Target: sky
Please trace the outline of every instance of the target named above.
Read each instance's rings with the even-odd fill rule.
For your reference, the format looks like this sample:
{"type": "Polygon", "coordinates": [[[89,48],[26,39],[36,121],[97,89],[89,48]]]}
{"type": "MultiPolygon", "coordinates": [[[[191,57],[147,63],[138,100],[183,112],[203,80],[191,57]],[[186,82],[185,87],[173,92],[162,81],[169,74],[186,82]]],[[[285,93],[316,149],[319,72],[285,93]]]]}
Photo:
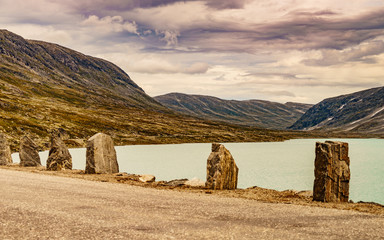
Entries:
{"type": "Polygon", "coordinates": [[[384,0],[378,0],[238,0],[55,0],[0,0],[0,29],[6,29],[20,35],[25,38],[53,42],[86,54],[108,60],[122,68],[150,97],[173,92],[215,96],[220,98],[241,100],[258,99],[280,102],[288,102],[317,103],[325,98],[337,96],[384,85],[384,0]]]}

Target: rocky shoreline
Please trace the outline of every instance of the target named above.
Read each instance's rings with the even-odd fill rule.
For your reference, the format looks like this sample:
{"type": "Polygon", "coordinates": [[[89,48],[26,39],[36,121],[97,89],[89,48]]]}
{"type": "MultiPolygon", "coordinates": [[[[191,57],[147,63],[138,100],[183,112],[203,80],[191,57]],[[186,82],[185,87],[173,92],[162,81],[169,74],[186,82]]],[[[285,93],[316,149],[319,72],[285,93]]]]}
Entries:
{"type": "Polygon", "coordinates": [[[85,170],[76,170],[48,171],[44,166],[34,167],[21,167],[17,164],[12,164],[7,166],[0,166],[1,169],[6,169],[16,171],[23,171],[41,174],[82,179],[89,181],[109,182],[119,184],[125,184],[162,190],[189,192],[192,194],[207,194],[219,197],[227,197],[248,199],[268,203],[279,203],[301,205],[311,207],[334,208],[332,209],[348,210],[384,216],[384,206],[376,203],[371,203],[363,202],[353,203],[352,201],[345,203],[338,202],[328,203],[312,201],[312,195],[311,191],[301,191],[291,190],[279,191],[257,187],[253,187],[245,189],[227,190],[212,190],[202,186],[193,186],[185,184],[188,179],[182,179],[170,181],[150,181],[144,182],[139,179],[142,175],[125,173],[105,174],[85,174],[85,170]]]}

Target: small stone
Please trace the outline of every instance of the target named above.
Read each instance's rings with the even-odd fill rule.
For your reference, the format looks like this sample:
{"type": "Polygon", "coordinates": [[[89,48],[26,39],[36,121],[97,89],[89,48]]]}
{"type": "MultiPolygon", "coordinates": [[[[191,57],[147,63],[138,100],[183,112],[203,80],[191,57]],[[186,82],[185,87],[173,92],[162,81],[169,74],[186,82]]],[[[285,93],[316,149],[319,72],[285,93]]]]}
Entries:
{"type": "Polygon", "coordinates": [[[23,136],[20,142],[20,150],[19,154],[20,160],[20,166],[28,167],[29,166],[40,166],[41,164],[40,155],[39,157],[38,147],[34,141],[30,138],[27,136],[23,136]]]}
{"type": "Polygon", "coordinates": [[[155,181],[156,177],[152,175],[142,175],[139,177],[139,181],[143,182],[144,183],[150,183],[155,181]]]}
{"type": "Polygon", "coordinates": [[[349,169],[350,161],[348,154],[348,143],[340,142],[327,141],[324,143],[316,142],[315,176],[313,194],[313,200],[327,202],[348,202],[349,194],[350,168],[349,169]]]}
{"type": "Polygon", "coordinates": [[[184,184],[189,180],[187,179],[177,179],[173,180],[166,182],[166,185],[172,187],[178,187],[186,185],[184,184]]]}
{"type": "Polygon", "coordinates": [[[297,195],[305,197],[309,197],[312,198],[313,196],[313,191],[301,191],[297,193],[297,195]]]}
{"type": "Polygon", "coordinates": [[[205,187],[205,181],[201,180],[197,178],[193,178],[193,179],[186,181],[185,184],[186,186],[197,187],[205,187]]]}
{"type": "Polygon", "coordinates": [[[212,151],[210,155],[207,160],[207,176],[206,187],[210,189],[219,190],[229,190],[237,188],[238,174],[239,170],[230,152],[222,145],[217,143],[212,143],[212,151]]]}
{"type": "Polygon", "coordinates": [[[112,175],[117,176],[119,177],[122,176],[127,176],[128,174],[124,172],[120,173],[116,173],[112,175]]]}
{"type": "Polygon", "coordinates": [[[85,173],[90,174],[94,174],[107,173],[105,174],[117,173],[119,172],[119,168],[117,160],[117,157],[112,138],[108,135],[102,133],[98,133],[93,136],[87,141],[86,164],[85,173]]]}
{"type": "Polygon", "coordinates": [[[11,155],[11,152],[10,147],[7,140],[6,136],[4,134],[0,133],[0,165],[5,165],[12,164],[13,162],[11,155]]]}
{"type": "Polygon", "coordinates": [[[53,133],[52,132],[51,143],[51,148],[49,152],[49,156],[47,160],[47,170],[57,171],[69,169],[72,169],[72,158],[70,153],[67,147],[61,138],[57,134],[53,133]]]}

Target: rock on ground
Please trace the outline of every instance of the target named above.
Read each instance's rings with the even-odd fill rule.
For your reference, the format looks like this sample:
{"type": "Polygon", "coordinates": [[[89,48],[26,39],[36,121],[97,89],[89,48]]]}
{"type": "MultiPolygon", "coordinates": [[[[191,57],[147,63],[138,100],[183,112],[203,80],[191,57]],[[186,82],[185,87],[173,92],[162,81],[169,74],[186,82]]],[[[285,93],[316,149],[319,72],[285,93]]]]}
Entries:
{"type": "Polygon", "coordinates": [[[51,142],[51,148],[49,152],[49,156],[47,160],[47,170],[58,171],[68,169],[72,169],[72,158],[70,153],[67,147],[63,141],[58,134],[53,133],[52,135],[51,142]]]}
{"type": "Polygon", "coordinates": [[[146,183],[155,182],[156,178],[154,175],[142,175],[139,177],[139,181],[144,182],[142,183],[146,183]]]}
{"type": "Polygon", "coordinates": [[[212,151],[207,161],[207,176],[206,187],[211,189],[220,190],[227,189],[225,190],[237,189],[238,173],[239,170],[230,152],[222,145],[217,143],[212,143],[212,151]]]}
{"type": "Polygon", "coordinates": [[[112,138],[108,135],[102,133],[98,133],[89,139],[87,143],[86,160],[86,164],[85,173],[91,174],[100,173],[119,173],[119,168],[117,160],[117,157],[112,138]]]}
{"type": "Polygon", "coordinates": [[[194,179],[191,179],[185,182],[186,187],[187,186],[196,187],[205,187],[205,181],[202,180],[197,178],[192,178],[194,179]]]}
{"type": "Polygon", "coordinates": [[[324,143],[316,142],[315,176],[313,194],[313,200],[327,202],[348,202],[349,194],[350,168],[349,169],[350,161],[348,154],[348,143],[327,141],[324,143]]]}
{"type": "Polygon", "coordinates": [[[26,166],[24,167],[31,166],[40,166],[41,164],[40,155],[39,157],[38,147],[34,141],[30,138],[27,136],[23,136],[20,142],[20,150],[19,154],[20,158],[20,166],[26,166]]]}
{"type": "Polygon", "coordinates": [[[0,165],[7,165],[12,163],[13,161],[11,155],[10,145],[9,145],[6,137],[4,134],[0,133],[0,165]]]}

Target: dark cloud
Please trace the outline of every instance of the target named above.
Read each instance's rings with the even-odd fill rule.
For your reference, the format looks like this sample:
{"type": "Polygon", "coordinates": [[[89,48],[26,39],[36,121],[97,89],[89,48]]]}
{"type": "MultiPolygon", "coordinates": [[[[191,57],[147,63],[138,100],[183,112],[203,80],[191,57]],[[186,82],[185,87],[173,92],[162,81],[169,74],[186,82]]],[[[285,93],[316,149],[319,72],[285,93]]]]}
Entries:
{"type": "Polygon", "coordinates": [[[206,0],[206,5],[213,8],[220,9],[236,9],[243,8],[246,3],[252,2],[252,0],[206,0]]]}
{"type": "Polygon", "coordinates": [[[252,86],[259,85],[282,86],[289,86],[312,87],[351,87],[370,88],[377,87],[383,85],[374,81],[368,81],[365,79],[356,80],[352,81],[338,80],[322,80],[310,78],[305,78],[283,79],[278,79],[274,80],[268,79],[254,78],[256,79],[250,79],[237,83],[240,86],[252,86]]]}
{"type": "Polygon", "coordinates": [[[243,76],[255,76],[265,78],[273,78],[277,77],[280,79],[295,79],[299,80],[301,79],[305,79],[307,80],[311,78],[303,78],[299,77],[295,74],[289,73],[278,73],[256,72],[252,72],[254,73],[249,73],[243,76]]]}
{"type": "MultiPolygon", "coordinates": [[[[177,3],[181,3],[194,2],[200,1],[204,3],[209,7],[217,9],[230,9],[243,8],[246,3],[253,1],[254,0],[111,0],[107,1],[103,0],[69,0],[62,4],[68,4],[72,6],[77,10],[85,14],[102,14],[108,12],[121,12],[128,11],[139,8],[152,8],[169,5],[177,3]]],[[[56,0],[52,0],[58,2],[63,2],[56,0]]]]}
{"type": "Polygon", "coordinates": [[[384,8],[377,11],[357,16],[353,18],[329,18],[323,16],[333,15],[332,12],[299,13],[287,20],[265,24],[242,25],[236,22],[210,22],[204,27],[193,27],[184,29],[180,34],[182,37],[180,41],[181,44],[199,46],[202,51],[222,51],[249,52],[253,53],[265,49],[278,49],[283,50],[296,49],[301,50],[324,49],[334,49],[341,50],[384,35],[384,8]]]}
{"type": "MultiPolygon", "coordinates": [[[[154,48],[162,51],[162,48],[195,52],[206,52],[215,51],[256,53],[260,51],[291,50],[335,49],[341,50],[384,35],[384,8],[371,12],[351,17],[347,17],[329,9],[312,11],[306,10],[297,10],[289,13],[279,20],[262,23],[238,22],[236,18],[219,18],[211,17],[219,10],[231,8],[242,8],[253,0],[206,0],[202,1],[190,0],[114,0],[107,1],[101,0],[69,0],[61,4],[70,5],[72,10],[86,17],[94,15],[102,19],[106,17],[122,16],[125,22],[136,23],[138,32],[142,34],[151,30],[151,34],[145,34],[146,49],[154,48]],[[200,18],[180,16],[179,12],[155,8],[162,6],[168,6],[178,3],[188,3],[191,2],[199,2],[209,7],[204,13],[195,12],[197,15],[202,14],[200,18]],[[138,11],[143,9],[147,11],[138,11]]],[[[193,11],[187,11],[186,14],[193,15],[193,11]]]]}

